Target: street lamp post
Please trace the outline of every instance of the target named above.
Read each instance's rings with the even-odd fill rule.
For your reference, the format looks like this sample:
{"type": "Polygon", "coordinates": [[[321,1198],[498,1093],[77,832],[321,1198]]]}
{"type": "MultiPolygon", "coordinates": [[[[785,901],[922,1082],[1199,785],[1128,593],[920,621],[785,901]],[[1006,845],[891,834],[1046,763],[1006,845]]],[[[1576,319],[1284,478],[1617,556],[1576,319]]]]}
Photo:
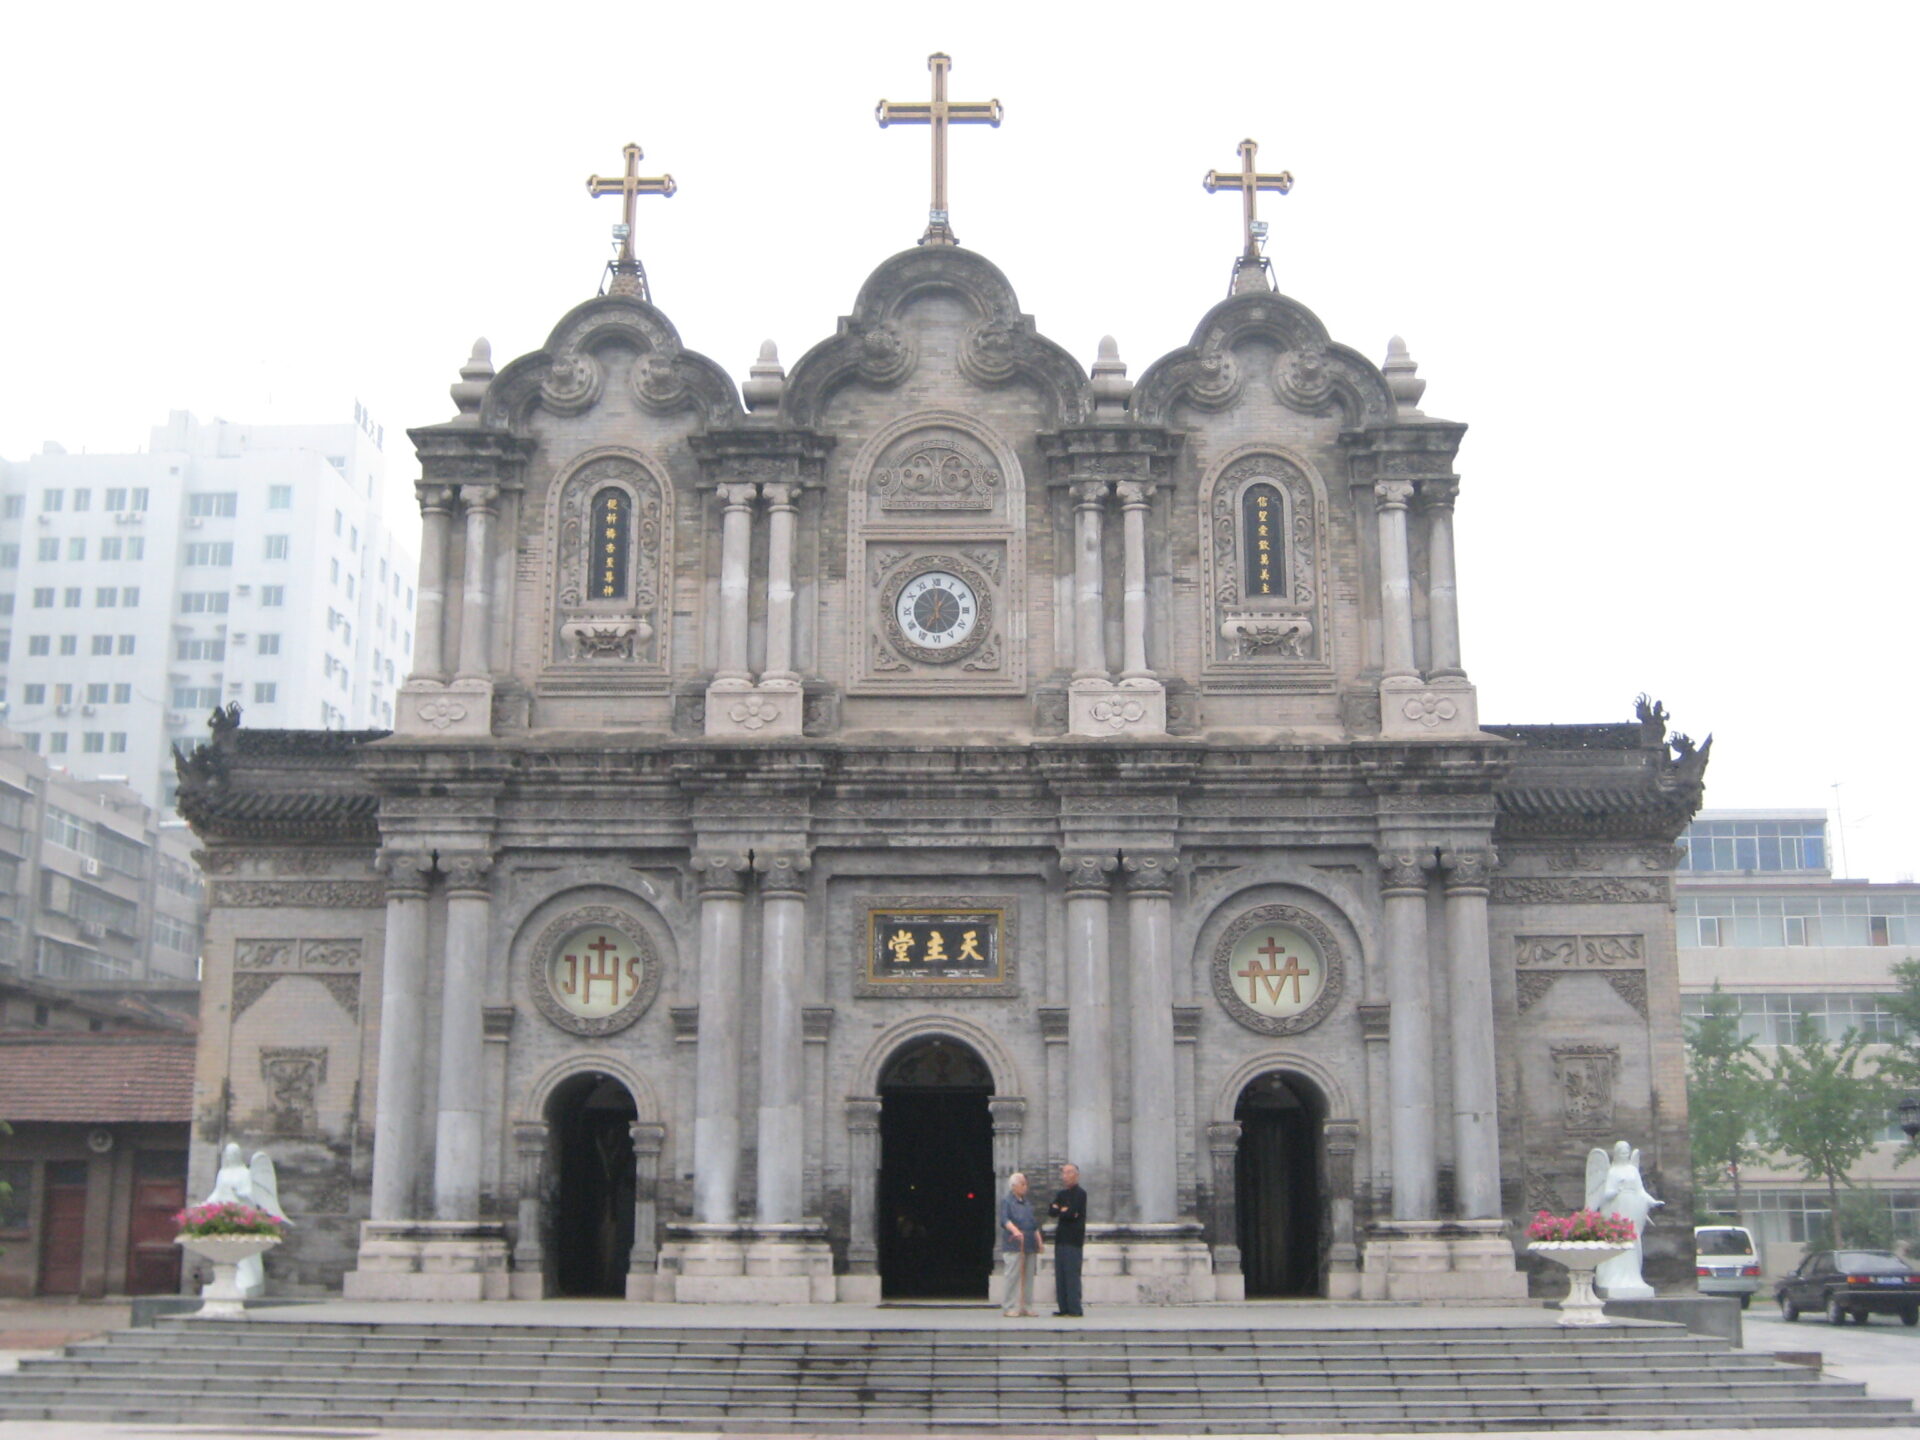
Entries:
{"type": "Polygon", "coordinates": [[[1897,1111],[1900,1127],[1911,1141],[1920,1138],[1920,1095],[1907,1094],[1898,1102],[1897,1111]]]}

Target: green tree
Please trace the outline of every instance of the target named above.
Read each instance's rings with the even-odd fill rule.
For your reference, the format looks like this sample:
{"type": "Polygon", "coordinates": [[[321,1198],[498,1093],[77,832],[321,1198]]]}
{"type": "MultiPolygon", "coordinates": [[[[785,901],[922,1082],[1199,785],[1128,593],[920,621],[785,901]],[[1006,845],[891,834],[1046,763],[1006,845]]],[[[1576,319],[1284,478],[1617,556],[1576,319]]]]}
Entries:
{"type": "Polygon", "coordinates": [[[1828,1190],[1833,1247],[1844,1247],[1839,1189],[1849,1185],[1848,1172],[1873,1144],[1886,1119],[1889,1092],[1877,1073],[1867,1070],[1866,1039],[1850,1027],[1837,1043],[1829,1040],[1812,1026],[1804,1025],[1795,1044],[1778,1046],[1767,1074],[1773,1092],[1768,1111],[1768,1139],[1773,1147],[1802,1166],[1807,1180],[1823,1182],[1828,1190]]]}
{"type": "MultiPolygon", "coordinates": [[[[1880,1059],[1878,1072],[1888,1086],[1890,1099],[1896,1103],[1902,1094],[1920,1095],[1920,958],[1909,957],[1891,968],[1898,990],[1881,997],[1881,1004],[1896,1015],[1901,1022],[1902,1035],[1880,1059]]],[[[1920,1157],[1920,1139],[1908,1141],[1897,1157],[1897,1163],[1904,1163],[1920,1157]]]]}
{"type": "Polygon", "coordinates": [[[1688,1063],[1688,1100],[1694,1193],[1699,1200],[1729,1177],[1733,1182],[1735,1221],[1745,1224],[1742,1183],[1743,1167],[1766,1156],[1757,1138],[1768,1131],[1767,1105],[1771,1095],[1750,1037],[1741,1034],[1738,1001],[1724,994],[1717,980],[1706,1003],[1707,1013],[1691,1021],[1687,1027],[1688,1063]]]}

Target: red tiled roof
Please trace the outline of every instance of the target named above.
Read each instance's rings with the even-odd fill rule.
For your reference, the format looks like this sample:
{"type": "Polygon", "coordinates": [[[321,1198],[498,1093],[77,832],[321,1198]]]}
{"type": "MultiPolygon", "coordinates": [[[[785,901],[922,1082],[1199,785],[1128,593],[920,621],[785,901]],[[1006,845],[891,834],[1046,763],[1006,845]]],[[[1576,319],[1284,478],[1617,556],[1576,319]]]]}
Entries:
{"type": "Polygon", "coordinates": [[[163,1034],[108,1034],[52,1032],[0,1033],[0,1119],[15,1122],[125,1123],[130,1122],[190,1122],[196,1045],[193,1037],[163,1034]]]}

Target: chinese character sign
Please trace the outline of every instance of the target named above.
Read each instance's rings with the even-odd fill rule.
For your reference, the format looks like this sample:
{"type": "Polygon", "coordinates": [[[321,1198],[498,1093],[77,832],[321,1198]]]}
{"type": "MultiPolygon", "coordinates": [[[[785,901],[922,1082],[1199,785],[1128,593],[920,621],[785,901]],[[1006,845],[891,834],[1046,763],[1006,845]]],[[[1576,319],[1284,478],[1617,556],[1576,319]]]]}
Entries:
{"type": "Polygon", "coordinates": [[[608,486],[595,494],[590,522],[591,543],[588,548],[590,584],[589,598],[602,601],[626,598],[631,502],[626,491],[608,486]]]}
{"type": "Polygon", "coordinates": [[[641,988],[646,963],[631,941],[608,927],[590,927],[575,932],[557,946],[548,967],[549,986],[555,999],[567,1010],[583,1018],[596,1019],[611,1016],[632,1000],[641,988]]]}
{"type": "Polygon", "coordinates": [[[1319,997],[1326,978],[1325,962],[1309,937],[1290,927],[1278,924],[1253,927],[1234,947],[1228,971],[1236,997],[1260,1015],[1281,1019],[1301,1013],[1319,997]]]}
{"type": "Polygon", "coordinates": [[[1247,598],[1287,595],[1283,572],[1283,543],[1284,511],[1280,493],[1276,486],[1266,481],[1248,486],[1242,497],[1242,527],[1244,546],[1244,592],[1247,598]]]}
{"type": "Polygon", "coordinates": [[[995,982],[1004,978],[1000,949],[1003,912],[996,910],[973,911],[917,910],[870,910],[868,980],[872,982],[995,982]]]}

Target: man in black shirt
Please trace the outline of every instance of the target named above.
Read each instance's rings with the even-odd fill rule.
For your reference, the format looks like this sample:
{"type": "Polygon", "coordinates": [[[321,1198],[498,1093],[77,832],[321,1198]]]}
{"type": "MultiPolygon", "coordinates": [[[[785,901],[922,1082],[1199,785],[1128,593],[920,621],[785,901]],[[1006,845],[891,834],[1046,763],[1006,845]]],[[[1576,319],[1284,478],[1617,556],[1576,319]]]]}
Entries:
{"type": "Polygon", "coordinates": [[[1083,1315],[1081,1295],[1081,1273],[1088,1199],[1086,1191],[1080,1186],[1078,1167],[1070,1162],[1062,1165],[1060,1175],[1062,1186],[1049,1207],[1049,1213],[1056,1221],[1055,1248],[1055,1268],[1057,1303],[1056,1315],[1076,1317],[1083,1315]]]}

